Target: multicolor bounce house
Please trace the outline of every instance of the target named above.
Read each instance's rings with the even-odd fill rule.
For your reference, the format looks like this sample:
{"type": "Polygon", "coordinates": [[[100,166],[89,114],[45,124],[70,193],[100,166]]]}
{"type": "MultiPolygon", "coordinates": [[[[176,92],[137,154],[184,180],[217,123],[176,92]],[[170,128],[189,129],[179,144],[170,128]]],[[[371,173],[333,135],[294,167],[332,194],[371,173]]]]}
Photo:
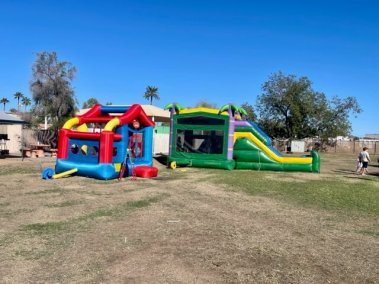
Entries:
{"type": "Polygon", "coordinates": [[[169,157],[169,167],[174,168],[177,166],[187,166],[232,169],[242,169],[288,171],[320,172],[320,160],[318,152],[312,150],[309,157],[286,157],[273,147],[271,139],[254,123],[242,119],[247,112],[243,109],[231,104],[225,105],[219,110],[206,108],[197,108],[185,109],[177,104],[169,104],[165,108],[170,109],[171,115],[169,157]]]}
{"type": "Polygon", "coordinates": [[[148,169],[152,166],[152,139],[154,122],[149,119],[140,105],[136,104],[129,106],[104,106],[97,104],[84,114],[70,119],[65,123],[63,127],[59,132],[57,159],[55,169],[56,173],[74,172],[78,175],[107,180],[120,177],[120,171],[123,176],[133,175],[133,168],[148,169]],[[126,168],[125,175],[122,170],[123,164],[126,168]]]}

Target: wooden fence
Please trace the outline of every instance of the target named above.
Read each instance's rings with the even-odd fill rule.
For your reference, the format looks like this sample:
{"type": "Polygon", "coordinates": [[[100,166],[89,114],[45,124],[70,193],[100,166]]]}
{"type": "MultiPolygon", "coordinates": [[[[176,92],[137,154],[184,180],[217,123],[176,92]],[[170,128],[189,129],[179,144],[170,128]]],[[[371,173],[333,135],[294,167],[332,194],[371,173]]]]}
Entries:
{"type": "MultiPolygon", "coordinates": [[[[379,141],[371,140],[362,140],[350,141],[338,140],[329,145],[324,145],[322,151],[328,152],[343,153],[359,153],[363,147],[367,147],[370,154],[377,155],[379,154],[379,141]]],[[[312,149],[318,149],[320,146],[320,142],[317,140],[309,140],[305,142],[305,147],[304,152],[312,149]]],[[[273,143],[274,147],[283,152],[287,152],[287,147],[288,141],[274,140],[273,143]]]]}
{"type": "Polygon", "coordinates": [[[327,146],[327,152],[346,153],[358,153],[363,150],[362,149],[363,147],[367,147],[368,149],[369,154],[371,154],[375,155],[379,154],[379,141],[368,140],[356,141],[345,141],[339,140],[341,141],[337,141],[331,146],[327,146]]]}
{"type": "Polygon", "coordinates": [[[22,135],[23,137],[22,141],[23,147],[27,146],[31,144],[38,144],[36,143],[46,144],[50,145],[53,148],[57,148],[57,143],[58,131],[50,130],[40,130],[28,129],[24,129],[22,135]]]}

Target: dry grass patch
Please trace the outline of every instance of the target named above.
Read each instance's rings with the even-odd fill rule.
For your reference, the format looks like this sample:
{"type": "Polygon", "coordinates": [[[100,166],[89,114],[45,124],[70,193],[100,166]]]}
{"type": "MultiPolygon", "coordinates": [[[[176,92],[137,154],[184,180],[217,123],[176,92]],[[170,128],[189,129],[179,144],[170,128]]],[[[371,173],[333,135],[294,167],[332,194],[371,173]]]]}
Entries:
{"type": "Polygon", "coordinates": [[[36,161],[25,161],[19,166],[34,168],[35,174],[12,173],[0,187],[0,212],[15,212],[19,210],[33,210],[0,217],[0,282],[10,283],[217,283],[375,283],[379,277],[377,268],[378,234],[379,229],[377,215],[362,210],[353,207],[351,211],[338,209],[341,200],[346,204],[356,204],[356,199],[368,204],[374,204],[378,198],[375,194],[367,201],[368,192],[377,190],[378,181],[374,175],[361,180],[353,175],[347,162],[351,157],[342,158],[343,163],[338,162],[339,157],[327,156],[328,163],[322,162],[322,174],[262,172],[246,171],[222,171],[205,169],[183,168],[173,171],[160,166],[158,178],[105,182],[76,176],[68,178],[48,181],[41,180],[39,174],[40,164],[36,161]],[[344,182],[346,176],[358,183],[344,182]],[[304,196],[298,200],[296,195],[304,196]]]}

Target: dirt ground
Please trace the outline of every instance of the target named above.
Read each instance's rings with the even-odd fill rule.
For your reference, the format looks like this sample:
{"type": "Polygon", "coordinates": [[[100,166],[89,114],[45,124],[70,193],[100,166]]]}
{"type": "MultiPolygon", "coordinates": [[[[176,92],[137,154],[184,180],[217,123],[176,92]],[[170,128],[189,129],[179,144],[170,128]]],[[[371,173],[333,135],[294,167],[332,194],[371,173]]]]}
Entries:
{"type": "MultiPolygon", "coordinates": [[[[378,283],[379,235],[363,233],[369,228],[378,227],[378,219],[366,217],[353,218],[326,211],[300,208],[273,199],[248,195],[242,192],[235,192],[209,182],[209,171],[192,168],[183,168],[172,171],[157,163],[160,171],[158,178],[117,181],[102,181],[81,177],[74,177],[45,181],[39,175],[42,168],[55,165],[51,158],[21,160],[17,158],[0,160],[0,165],[6,173],[0,176],[0,283],[378,283]]],[[[321,175],[349,172],[349,168],[328,164],[321,175]]],[[[312,174],[298,174],[300,179],[312,174]]]]}

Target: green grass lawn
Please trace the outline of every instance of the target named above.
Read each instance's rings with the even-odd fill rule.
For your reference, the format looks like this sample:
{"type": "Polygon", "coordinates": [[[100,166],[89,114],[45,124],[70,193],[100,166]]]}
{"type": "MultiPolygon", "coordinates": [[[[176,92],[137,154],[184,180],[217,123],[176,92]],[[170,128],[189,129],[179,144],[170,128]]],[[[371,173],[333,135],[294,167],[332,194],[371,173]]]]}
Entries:
{"type": "MultiPolygon", "coordinates": [[[[363,177],[354,174],[356,154],[321,153],[321,164],[322,174],[310,173],[282,172],[236,170],[229,172],[213,170],[213,181],[218,184],[223,184],[230,190],[244,191],[249,194],[263,196],[273,198],[294,204],[300,206],[311,208],[337,211],[341,211],[345,214],[351,214],[379,216],[379,190],[378,165],[374,162],[369,167],[370,172],[375,174],[363,177]]],[[[376,157],[372,157],[372,161],[377,161],[376,157]]]]}
{"type": "Polygon", "coordinates": [[[379,216],[379,181],[372,179],[367,179],[357,178],[351,181],[349,178],[340,176],[315,179],[308,179],[301,177],[297,177],[295,173],[242,171],[222,172],[214,172],[214,181],[220,184],[226,185],[228,189],[243,191],[249,194],[274,198],[293,203],[300,206],[324,209],[328,210],[343,211],[350,213],[366,214],[379,216]]]}

